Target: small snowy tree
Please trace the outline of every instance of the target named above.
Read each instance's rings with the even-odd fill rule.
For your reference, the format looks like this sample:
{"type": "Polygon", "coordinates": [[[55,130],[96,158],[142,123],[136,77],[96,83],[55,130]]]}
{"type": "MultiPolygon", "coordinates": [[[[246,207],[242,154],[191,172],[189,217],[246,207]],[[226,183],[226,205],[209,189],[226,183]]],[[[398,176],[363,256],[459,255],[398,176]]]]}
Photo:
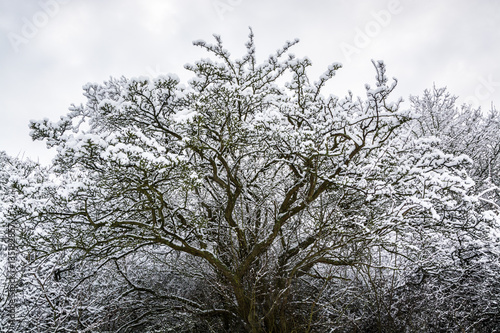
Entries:
{"type": "MultiPolygon", "coordinates": [[[[34,162],[11,157],[0,151],[0,299],[0,328],[1,332],[22,331],[26,330],[25,324],[33,308],[33,304],[42,293],[37,293],[37,288],[34,284],[34,274],[30,266],[34,252],[30,244],[34,244],[30,239],[35,231],[35,226],[30,220],[36,216],[40,206],[47,202],[42,194],[49,185],[47,171],[34,162]]],[[[41,311],[48,310],[44,307],[41,311]]]]}

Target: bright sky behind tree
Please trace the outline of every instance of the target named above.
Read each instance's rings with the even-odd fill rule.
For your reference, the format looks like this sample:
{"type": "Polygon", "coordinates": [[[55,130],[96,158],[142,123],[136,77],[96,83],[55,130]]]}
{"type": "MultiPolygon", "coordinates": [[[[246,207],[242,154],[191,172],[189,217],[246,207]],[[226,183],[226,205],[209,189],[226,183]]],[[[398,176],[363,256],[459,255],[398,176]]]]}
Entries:
{"type": "Polygon", "coordinates": [[[364,83],[373,83],[375,72],[370,59],[386,61],[389,76],[397,77],[399,84],[394,94],[407,100],[410,94],[417,95],[430,88],[447,86],[450,92],[460,97],[459,103],[470,103],[487,111],[493,103],[498,107],[500,97],[500,2],[493,0],[473,1],[459,0],[426,1],[404,0],[373,1],[223,0],[152,0],[144,1],[122,0],[97,1],[69,0],[0,0],[0,147],[10,155],[28,157],[48,164],[53,154],[46,151],[43,143],[30,141],[28,125],[30,119],[49,118],[53,120],[66,113],[69,105],[83,103],[82,86],[88,82],[101,82],[112,77],[156,76],[160,74],[175,73],[184,81],[190,78],[183,66],[207,55],[203,50],[192,45],[192,41],[202,39],[212,42],[214,33],[221,35],[228,51],[238,57],[244,53],[250,26],[254,30],[257,56],[262,60],[289,40],[298,38],[302,41],[291,51],[299,57],[309,57],[313,63],[311,79],[316,79],[332,62],[341,62],[343,67],[324,92],[343,97],[349,89],[358,95],[365,95],[364,83]]]}

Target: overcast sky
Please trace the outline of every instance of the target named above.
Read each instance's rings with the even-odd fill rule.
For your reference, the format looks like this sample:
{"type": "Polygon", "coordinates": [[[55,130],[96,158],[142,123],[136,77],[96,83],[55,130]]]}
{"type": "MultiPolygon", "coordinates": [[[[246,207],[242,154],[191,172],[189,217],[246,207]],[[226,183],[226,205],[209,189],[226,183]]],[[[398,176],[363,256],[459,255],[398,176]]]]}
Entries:
{"type": "Polygon", "coordinates": [[[312,76],[320,75],[331,62],[340,62],[344,65],[328,88],[333,95],[344,96],[348,90],[363,96],[365,83],[373,83],[375,73],[370,59],[385,60],[389,74],[400,81],[393,97],[422,94],[424,89],[447,86],[451,93],[460,97],[459,101],[489,110],[492,103],[500,107],[500,0],[392,0],[388,1],[320,0],[95,0],[0,0],[0,149],[14,156],[22,156],[48,163],[52,155],[47,152],[43,143],[33,143],[29,136],[28,124],[30,119],[48,118],[54,120],[67,112],[68,106],[84,102],[81,87],[88,82],[102,82],[110,77],[154,76],[159,74],[177,73],[183,81],[191,78],[182,66],[207,55],[203,50],[192,46],[192,41],[200,39],[212,41],[212,34],[220,34],[232,55],[239,56],[244,53],[249,27],[253,27],[258,58],[263,59],[289,40],[298,38],[302,41],[291,52],[300,57],[308,56],[313,61],[312,76]]]}

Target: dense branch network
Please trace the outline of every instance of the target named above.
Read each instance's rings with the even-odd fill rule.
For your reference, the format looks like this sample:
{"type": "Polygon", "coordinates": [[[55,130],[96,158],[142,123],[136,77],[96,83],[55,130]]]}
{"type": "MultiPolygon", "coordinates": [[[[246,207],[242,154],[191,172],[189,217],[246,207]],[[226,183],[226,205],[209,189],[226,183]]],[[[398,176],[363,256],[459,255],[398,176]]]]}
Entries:
{"type": "MultiPolygon", "coordinates": [[[[193,43],[215,56],[185,66],[195,77],[184,86],[174,74],[152,78],[112,79],[102,84],[84,85],[86,104],[72,107],[57,123],[46,120],[30,123],[33,139],[43,140],[57,151],[51,178],[44,183],[44,204],[29,219],[40,225],[44,232],[36,235],[38,251],[48,261],[56,252],[73,264],[89,261],[94,275],[105,268],[115,272],[124,285],[120,298],[135,294],[174,304],[174,308],[204,316],[223,317],[227,326],[232,320],[248,331],[291,331],[287,317],[294,305],[302,302],[311,314],[303,316],[301,330],[309,328],[319,297],[305,301],[295,299],[292,290],[303,284],[321,290],[318,283],[328,284],[335,280],[353,280],[354,272],[370,273],[373,268],[390,267],[389,263],[374,263],[374,249],[383,250],[389,260],[419,261],[411,249],[415,230],[444,230],[451,225],[457,228],[473,228],[482,218],[474,213],[477,200],[471,193],[474,183],[465,171],[471,160],[467,156],[439,149],[440,139],[428,136],[411,136],[408,126],[414,131],[412,113],[400,110],[400,101],[390,102],[389,97],[398,82],[389,83],[384,62],[374,61],[375,87],[366,86],[366,98],[323,96],[322,89],[342,66],[334,63],[312,84],[307,74],[311,60],[297,58],[288,51],[297,41],[288,42],[261,64],[257,62],[253,37],[251,32],[244,58],[234,60],[217,35],[215,44],[198,41],[193,43]],[[126,267],[126,258],[140,254],[149,259],[161,257],[160,266],[170,272],[178,261],[192,268],[190,279],[204,278],[217,296],[217,305],[211,308],[202,302],[171,291],[159,292],[152,286],[142,283],[126,267]]],[[[123,330],[139,325],[148,317],[162,312],[155,306],[120,325],[123,330]]],[[[67,266],[57,273],[73,271],[67,266]]]]}

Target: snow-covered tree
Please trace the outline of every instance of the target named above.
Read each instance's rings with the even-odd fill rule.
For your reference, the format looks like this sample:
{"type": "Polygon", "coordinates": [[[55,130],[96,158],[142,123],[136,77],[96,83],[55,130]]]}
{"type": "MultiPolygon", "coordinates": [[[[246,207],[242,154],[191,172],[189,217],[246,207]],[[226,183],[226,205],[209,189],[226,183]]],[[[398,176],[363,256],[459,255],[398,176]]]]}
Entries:
{"type": "Polygon", "coordinates": [[[413,245],[421,254],[420,262],[413,261],[406,273],[405,281],[397,291],[398,297],[396,306],[400,324],[413,330],[423,329],[427,331],[492,331],[499,326],[500,308],[498,302],[500,291],[497,277],[500,273],[500,252],[499,241],[500,229],[498,187],[498,169],[500,165],[498,157],[499,127],[498,114],[494,108],[487,114],[468,105],[457,106],[456,99],[446,89],[435,87],[431,90],[426,90],[422,96],[411,96],[412,110],[420,116],[408,124],[408,128],[414,137],[435,136],[439,140],[437,144],[441,150],[454,155],[466,154],[472,160],[466,169],[476,184],[468,192],[476,198],[476,214],[465,213],[450,215],[445,213],[442,220],[450,228],[445,232],[420,234],[420,239],[415,239],[413,245]],[[456,222],[463,223],[469,219],[469,225],[457,228],[456,222]]]}
{"type": "Polygon", "coordinates": [[[426,260],[427,251],[419,257],[414,244],[433,243],[439,251],[448,251],[446,232],[472,229],[480,216],[474,212],[478,199],[469,192],[474,184],[465,171],[470,158],[440,150],[438,137],[413,137],[403,125],[413,118],[412,112],[399,110],[400,100],[389,100],[397,81],[389,83],[384,62],[375,61],[375,87],[366,86],[366,98],[323,96],[322,89],[342,65],[334,64],[314,82],[306,74],[311,61],[307,58],[298,59],[288,51],[297,41],[289,42],[259,65],[251,33],[242,59],[233,59],[217,35],[215,44],[194,42],[216,57],[185,66],[195,77],[184,86],[174,74],[155,78],[112,79],[102,84],[85,84],[86,105],[73,106],[57,123],[46,120],[31,122],[32,137],[58,150],[54,163],[53,190],[33,220],[41,229],[34,243],[46,260],[58,260],[54,278],[78,281],[64,294],[71,299],[82,285],[93,294],[113,300],[114,310],[100,299],[94,308],[86,305],[85,312],[74,309],[73,329],[125,330],[181,327],[201,330],[199,323],[217,330],[259,332],[323,331],[349,319],[351,309],[339,309],[339,302],[349,293],[335,293],[332,288],[342,281],[369,283],[364,280],[375,269],[384,274],[398,255],[411,261],[426,260]],[[100,324],[87,319],[99,312],[100,324]],[[384,259],[375,257],[375,252],[384,253],[384,259]],[[414,241],[428,232],[431,237],[414,241]]]}
{"type": "Polygon", "coordinates": [[[34,162],[11,157],[0,151],[0,328],[1,332],[24,331],[21,321],[25,320],[31,308],[33,285],[30,284],[28,276],[32,276],[29,265],[32,260],[32,248],[26,245],[32,243],[29,239],[32,234],[36,232],[35,227],[30,221],[37,213],[38,209],[45,201],[42,194],[48,185],[47,171],[34,162]]]}

